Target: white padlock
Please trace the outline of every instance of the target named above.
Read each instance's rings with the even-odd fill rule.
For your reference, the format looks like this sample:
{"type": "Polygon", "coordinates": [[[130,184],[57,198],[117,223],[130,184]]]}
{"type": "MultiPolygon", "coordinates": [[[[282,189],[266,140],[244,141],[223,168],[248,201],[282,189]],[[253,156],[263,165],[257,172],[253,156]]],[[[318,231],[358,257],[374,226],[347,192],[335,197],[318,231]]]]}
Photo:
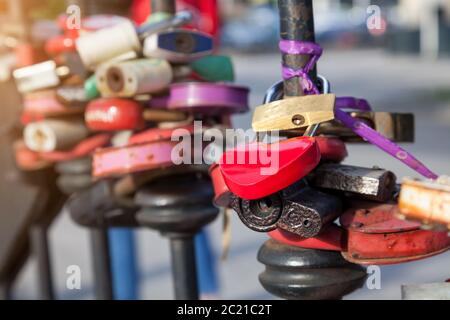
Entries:
{"type": "Polygon", "coordinates": [[[17,87],[18,91],[22,94],[55,87],[61,84],[60,77],[66,76],[70,74],[69,68],[64,66],[58,67],[54,61],[47,61],[45,62],[26,67],[17,69],[13,72],[13,76],[15,80],[17,87]]]}
{"type": "Polygon", "coordinates": [[[27,147],[31,150],[37,152],[48,152],[68,150],[89,136],[89,131],[81,120],[44,120],[46,121],[35,122],[27,125],[24,130],[24,140],[27,147]]]}
{"type": "Polygon", "coordinates": [[[134,25],[131,21],[126,21],[111,27],[102,29],[95,32],[84,35],[77,39],[76,46],[78,52],[85,67],[93,71],[97,66],[114,58],[130,52],[137,52],[141,50],[141,43],[134,25]]]}
{"type": "Polygon", "coordinates": [[[133,97],[137,95],[157,93],[167,89],[173,80],[173,73],[171,65],[167,61],[159,59],[140,59],[104,65],[98,68],[96,74],[96,78],[98,89],[103,97],[133,97]]]}

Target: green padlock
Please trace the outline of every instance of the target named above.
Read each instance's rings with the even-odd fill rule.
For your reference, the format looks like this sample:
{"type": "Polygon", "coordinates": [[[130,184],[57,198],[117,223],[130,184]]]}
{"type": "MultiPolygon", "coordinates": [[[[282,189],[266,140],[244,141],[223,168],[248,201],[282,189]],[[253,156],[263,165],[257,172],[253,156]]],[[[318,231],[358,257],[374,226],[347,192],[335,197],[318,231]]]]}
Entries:
{"type": "Polygon", "coordinates": [[[195,61],[191,65],[193,72],[197,74],[201,78],[206,81],[213,82],[233,82],[235,78],[233,64],[231,58],[227,56],[213,55],[215,56],[208,56],[195,61]]]}
{"type": "Polygon", "coordinates": [[[84,86],[86,96],[88,100],[92,100],[100,96],[100,94],[97,87],[96,78],[95,74],[94,74],[85,81],[84,86]]]}

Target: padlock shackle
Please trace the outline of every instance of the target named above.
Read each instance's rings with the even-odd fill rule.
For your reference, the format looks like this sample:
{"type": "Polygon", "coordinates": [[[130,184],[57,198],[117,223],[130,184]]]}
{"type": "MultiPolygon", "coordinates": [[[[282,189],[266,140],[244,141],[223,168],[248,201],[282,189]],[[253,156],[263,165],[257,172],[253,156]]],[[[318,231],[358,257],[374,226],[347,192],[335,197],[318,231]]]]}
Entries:
{"type": "MultiPolygon", "coordinates": [[[[283,40],[289,40],[315,42],[315,33],[314,24],[313,5],[312,0],[278,0],[280,19],[280,38],[283,40]]],[[[309,61],[310,57],[305,55],[297,55],[283,54],[282,56],[283,64],[287,67],[296,70],[305,67],[306,63],[309,61]]],[[[299,77],[295,77],[284,81],[284,90],[285,96],[303,96],[304,94],[303,90],[299,84],[299,77]]],[[[312,81],[316,81],[316,70],[314,69],[310,74],[312,81]]]]}
{"type": "Polygon", "coordinates": [[[151,35],[171,28],[175,28],[180,27],[187,24],[191,22],[194,18],[192,13],[188,11],[180,11],[179,13],[175,14],[172,18],[155,23],[148,23],[141,26],[137,28],[137,32],[141,40],[142,40],[151,35]]]}

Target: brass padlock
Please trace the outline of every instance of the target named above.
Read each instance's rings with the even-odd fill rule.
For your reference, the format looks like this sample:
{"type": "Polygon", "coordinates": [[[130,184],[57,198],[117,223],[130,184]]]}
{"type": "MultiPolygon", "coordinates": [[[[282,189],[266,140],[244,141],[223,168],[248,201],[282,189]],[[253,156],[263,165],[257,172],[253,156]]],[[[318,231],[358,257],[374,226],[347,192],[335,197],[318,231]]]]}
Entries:
{"type": "Polygon", "coordinates": [[[405,179],[402,184],[399,199],[399,206],[402,218],[420,221],[425,225],[433,227],[437,225],[446,227],[450,230],[450,177],[442,177],[435,181],[421,181],[409,179],[405,179]]]}
{"type": "Polygon", "coordinates": [[[319,95],[313,95],[307,96],[286,98],[286,99],[265,104],[256,108],[254,113],[252,125],[254,131],[258,132],[277,131],[290,130],[304,128],[321,123],[330,121],[334,119],[334,110],[336,99],[335,94],[323,94],[319,95]]]}
{"type": "Polygon", "coordinates": [[[396,185],[396,177],[392,172],[376,168],[366,168],[337,164],[323,164],[317,169],[311,177],[310,183],[315,187],[323,189],[332,190],[345,193],[356,198],[365,199],[380,202],[387,202],[393,198],[396,185]]]}
{"type": "MultiPolygon", "coordinates": [[[[411,143],[415,141],[415,130],[414,115],[406,113],[371,112],[351,112],[350,115],[355,118],[359,119],[363,121],[372,128],[394,142],[411,143]]],[[[350,128],[346,127],[336,120],[335,120],[321,124],[317,134],[320,135],[336,136],[347,142],[361,143],[365,142],[362,138],[354,133],[350,128]]],[[[303,133],[303,130],[299,130],[299,132],[295,131],[287,132],[288,136],[293,135],[297,136],[303,133]]]]}

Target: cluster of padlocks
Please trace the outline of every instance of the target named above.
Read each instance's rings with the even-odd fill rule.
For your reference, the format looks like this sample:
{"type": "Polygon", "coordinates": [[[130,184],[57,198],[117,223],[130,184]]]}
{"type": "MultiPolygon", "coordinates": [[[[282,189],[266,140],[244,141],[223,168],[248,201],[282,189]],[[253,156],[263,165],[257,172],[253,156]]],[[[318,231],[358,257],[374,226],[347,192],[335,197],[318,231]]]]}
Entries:
{"type": "MultiPolygon", "coordinates": [[[[53,166],[58,174],[57,185],[67,195],[72,195],[65,204],[75,222],[92,230],[93,255],[98,287],[106,289],[99,293],[98,298],[111,298],[111,271],[109,266],[106,230],[111,227],[133,227],[146,226],[161,232],[172,240],[176,296],[180,299],[198,299],[193,238],[202,228],[217,217],[218,211],[211,202],[213,194],[208,171],[208,156],[204,157],[206,129],[223,131],[231,126],[230,115],[248,111],[248,88],[229,84],[235,80],[233,66],[230,57],[214,55],[214,40],[212,36],[196,30],[192,14],[187,11],[175,13],[173,3],[155,2],[162,10],[154,10],[147,22],[137,28],[131,20],[119,16],[100,15],[83,18],[78,28],[65,16],[59,20],[62,35],[47,41],[45,50],[52,60],[15,70],[14,76],[18,89],[23,96],[24,106],[21,120],[24,127],[22,140],[16,142],[16,162],[23,171],[37,171],[53,166]],[[195,150],[190,138],[200,139],[200,150],[195,150]],[[194,126],[194,121],[201,121],[200,130],[194,126]],[[201,158],[194,156],[200,152],[201,158]]],[[[219,157],[223,145],[214,145],[210,157],[219,157]]]]}
{"type": "MultiPolygon", "coordinates": [[[[149,227],[170,239],[176,299],[198,299],[194,236],[218,216],[219,208],[233,209],[248,229],[268,234],[271,239],[262,246],[257,259],[267,267],[260,277],[261,284],[271,293],[287,299],[329,299],[340,298],[360,287],[367,276],[362,266],[396,264],[427,258],[450,249],[450,181],[434,173],[397,143],[414,143],[414,115],[373,111],[367,100],[333,95],[327,78],[316,75],[316,65],[323,51],[314,41],[314,23],[311,0],[279,0],[281,23],[282,80],[269,89],[262,105],[254,110],[252,125],[258,141],[224,150],[235,141],[214,140],[213,135],[226,136],[225,130],[231,127],[231,115],[248,111],[248,88],[229,84],[235,80],[230,57],[214,55],[215,38],[196,29],[192,14],[186,11],[175,13],[175,1],[153,1],[154,9],[147,22],[139,26],[126,18],[109,15],[85,17],[78,27],[67,15],[58,20],[61,35],[46,41],[46,53],[51,60],[15,70],[13,74],[24,103],[21,121],[24,136],[14,144],[17,166],[25,172],[39,172],[50,167],[56,171],[56,182],[67,209],[75,222],[91,230],[96,278],[100,298],[111,299],[111,274],[106,231],[112,227],[149,227]],[[350,143],[370,143],[407,165],[428,180],[406,179],[400,184],[393,172],[377,167],[358,167],[342,163],[348,155],[346,145],[350,143]]],[[[55,203],[55,211],[62,208],[55,203]]]]}
{"type": "Polygon", "coordinates": [[[247,227],[258,232],[267,232],[272,239],[261,248],[258,259],[268,267],[259,279],[265,288],[276,295],[289,299],[300,298],[339,298],[362,285],[367,275],[356,265],[382,265],[402,263],[426,258],[447,251],[450,247],[448,232],[449,220],[448,193],[448,181],[434,173],[411,154],[395,143],[414,142],[414,115],[372,111],[367,101],[350,97],[339,98],[330,93],[330,85],[324,77],[315,75],[316,64],[324,50],[314,42],[312,1],[281,1],[279,3],[281,14],[281,36],[280,47],[283,57],[282,72],[284,81],[277,83],[268,91],[263,105],[255,108],[252,126],[259,135],[259,141],[226,152],[215,169],[216,204],[232,208],[247,227]],[[347,156],[346,144],[355,142],[372,144],[405,164],[429,180],[424,181],[406,180],[400,186],[394,173],[377,167],[367,168],[341,164],[347,156]],[[274,142],[269,138],[275,133],[283,139],[274,142]]]}

